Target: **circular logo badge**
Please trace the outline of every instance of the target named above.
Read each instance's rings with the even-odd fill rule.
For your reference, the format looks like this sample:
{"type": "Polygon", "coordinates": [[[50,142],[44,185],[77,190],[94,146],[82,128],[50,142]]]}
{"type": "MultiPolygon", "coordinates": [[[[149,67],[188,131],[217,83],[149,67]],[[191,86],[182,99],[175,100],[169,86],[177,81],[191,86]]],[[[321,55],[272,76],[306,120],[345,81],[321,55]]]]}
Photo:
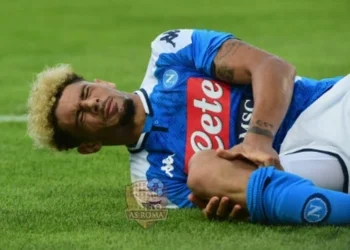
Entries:
{"type": "Polygon", "coordinates": [[[149,190],[155,192],[158,196],[162,196],[163,194],[163,192],[164,184],[158,179],[155,178],[151,180],[148,184],[148,186],[149,190]]]}
{"type": "Polygon", "coordinates": [[[325,197],[321,194],[316,194],[310,197],[309,197],[304,206],[303,213],[303,220],[304,222],[313,224],[316,223],[320,223],[326,220],[328,217],[330,213],[330,204],[327,198],[325,197]]]}
{"type": "Polygon", "coordinates": [[[163,84],[165,88],[169,88],[174,87],[178,80],[178,75],[176,71],[174,70],[166,70],[163,76],[163,84]]]}

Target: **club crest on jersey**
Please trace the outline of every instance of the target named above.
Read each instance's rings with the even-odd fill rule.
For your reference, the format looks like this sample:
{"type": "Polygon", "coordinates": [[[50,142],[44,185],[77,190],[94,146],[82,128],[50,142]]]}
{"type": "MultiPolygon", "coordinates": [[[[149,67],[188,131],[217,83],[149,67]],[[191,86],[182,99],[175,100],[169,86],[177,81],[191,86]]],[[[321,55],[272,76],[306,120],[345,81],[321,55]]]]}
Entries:
{"type": "Polygon", "coordinates": [[[324,222],[328,217],[330,213],[330,204],[327,198],[320,194],[316,194],[308,198],[304,205],[302,218],[304,222],[312,224],[324,222]]]}
{"type": "Polygon", "coordinates": [[[163,86],[166,88],[171,88],[176,85],[177,82],[179,77],[178,76],[177,72],[174,70],[171,69],[166,71],[165,72],[163,76],[163,86]]]}

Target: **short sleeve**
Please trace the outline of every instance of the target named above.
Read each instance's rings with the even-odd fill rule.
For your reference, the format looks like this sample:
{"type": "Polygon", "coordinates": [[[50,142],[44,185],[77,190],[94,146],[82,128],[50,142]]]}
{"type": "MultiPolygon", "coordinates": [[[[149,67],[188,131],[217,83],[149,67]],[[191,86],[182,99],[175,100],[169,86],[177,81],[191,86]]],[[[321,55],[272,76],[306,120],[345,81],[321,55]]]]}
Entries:
{"type": "Polygon", "coordinates": [[[214,59],[219,49],[225,41],[229,39],[234,38],[232,34],[226,33],[213,31],[203,30],[196,30],[192,36],[192,43],[191,47],[193,58],[194,63],[197,70],[207,75],[211,76],[212,72],[211,70],[214,59]]]}
{"type": "Polygon", "coordinates": [[[152,59],[156,67],[169,66],[175,66],[191,68],[209,76],[213,76],[211,70],[214,59],[219,49],[226,40],[234,38],[233,34],[208,30],[201,30],[179,29],[177,30],[170,30],[159,35],[152,43],[152,59]]]}
{"type": "MultiPolygon", "coordinates": [[[[186,182],[183,182],[170,179],[161,174],[156,174],[155,172],[151,172],[153,173],[147,175],[148,183],[152,183],[152,181],[156,179],[158,183],[159,182],[162,183],[163,187],[164,193],[163,195],[167,198],[169,202],[167,207],[169,207],[173,208],[175,206],[171,206],[174,205],[178,208],[190,208],[194,207],[194,204],[188,200],[188,197],[191,192],[191,190],[187,187],[186,182]]],[[[149,187],[150,190],[153,187],[149,187]]]]}
{"type": "Polygon", "coordinates": [[[155,188],[151,183],[157,183],[161,186],[160,195],[166,197],[168,201],[167,207],[172,208],[187,208],[195,206],[188,200],[188,195],[192,192],[187,186],[187,176],[181,167],[176,165],[177,161],[172,158],[174,155],[167,156],[160,153],[159,154],[153,155],[150,160],[152,166],[148,170],[146,174],[147,178],[148,186],[151,191],[155,188]]]}

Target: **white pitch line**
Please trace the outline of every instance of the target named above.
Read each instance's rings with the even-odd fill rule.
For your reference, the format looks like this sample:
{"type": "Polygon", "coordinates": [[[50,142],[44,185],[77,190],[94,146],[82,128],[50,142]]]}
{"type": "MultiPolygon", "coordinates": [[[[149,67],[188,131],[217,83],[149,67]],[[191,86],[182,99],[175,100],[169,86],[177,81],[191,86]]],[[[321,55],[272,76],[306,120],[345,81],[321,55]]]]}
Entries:
{"type": "Polygon", "coordinates": [[[27,115],[0,115],[0,123],[9,123],[14,122],[19,123],[28,121],[27,120],[27,115]]]}

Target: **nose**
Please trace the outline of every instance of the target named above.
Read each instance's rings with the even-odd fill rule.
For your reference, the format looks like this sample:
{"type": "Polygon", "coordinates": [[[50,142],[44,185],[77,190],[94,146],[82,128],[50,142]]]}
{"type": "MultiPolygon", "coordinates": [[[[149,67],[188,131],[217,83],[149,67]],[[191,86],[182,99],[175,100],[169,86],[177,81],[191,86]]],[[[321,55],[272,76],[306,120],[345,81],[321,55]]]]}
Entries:
{"type": "Polygon", "coordinates": [[[101,103],[100,99],[96,98],[89,98],[91,99],[82,100],[80,103],[81,108],[85,111],[90,112],[96,114],[98,113],[101,108],[101,103]]]}

